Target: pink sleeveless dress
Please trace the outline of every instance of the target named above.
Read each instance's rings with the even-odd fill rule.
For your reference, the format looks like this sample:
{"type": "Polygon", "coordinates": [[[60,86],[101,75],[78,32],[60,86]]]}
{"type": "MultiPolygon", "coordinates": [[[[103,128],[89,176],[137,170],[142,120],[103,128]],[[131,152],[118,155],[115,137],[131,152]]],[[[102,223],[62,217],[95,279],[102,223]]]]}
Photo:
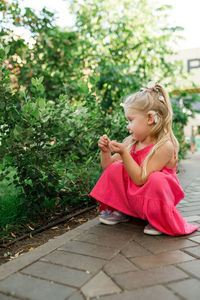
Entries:
{"type": "MultiPolygon", "coordinates": [[[[176,176],[176,167],[172,168],[163,167],[162,171],[157,171],[150,174],[146,183],[141,186],[135,184],[130,177],[123,163],[124,162],[115,162],[106,168],[90,194],[94,198],[100,202],[100,209],[110,208],[118,210],[128,215],[145,220],[148,220],[150,224],[162,232],[169,235],[174,236],[189,234],[196,230],[198,230],[199,226],[190,224],[184,219],[176,207],[176,206],[184,196],[184,192],[176,176]]],[[[142,149],[135,152],[135,143],[132,149],[131,156],[140,166],[154,144],[149,145],[142,149]]]]}

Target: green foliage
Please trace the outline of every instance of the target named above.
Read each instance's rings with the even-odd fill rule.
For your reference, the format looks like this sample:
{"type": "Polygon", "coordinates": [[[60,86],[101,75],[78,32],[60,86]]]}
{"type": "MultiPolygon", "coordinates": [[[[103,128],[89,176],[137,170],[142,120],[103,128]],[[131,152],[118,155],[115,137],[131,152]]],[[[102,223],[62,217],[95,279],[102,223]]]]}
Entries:
{"type": "Polygon", "coordinates": [[[184,113],[182,109],[179,105],[179,101],[178,103],[176,99],[176,102],[172,102],[173,113],[174,115],[173,121],[174,123],[178,123],[182,125],[182,127],[187,124],[188,119],[188,115],[184,113]]]}
{"type": "Polygon", "coordinates": [[[11,5],[4,0],[0,8],[2,12],[3,18],[1,22],[0,36],[2,37],[1,42],[3,47],[9,45],[10,49],[7,61],[7,68],[11,70],[12,74],[12,81],[16,88],[22,90],[26,89],[29,94],[33,95],[30,86],[32,77],[44,77],[43,84],[45,88],[47,99],[56,100],[61,93],[70,93],[69,99],[77,97],[77,91],[79,88],[76,82],[76,78],[81,77],[82,59],[78,51],[79,35],[76,31],[65,31],[55,26],[54,18],[54,14],[45,9],[40,12],[40,16],[37,16],[33,10],[26,7],[24,13],[20,8],[19,3],[15,0],[11,5]],[[6,27],[8,22],[15,26],[24,27],[29,35],[30,40],[29,43],[6,27]]]}
{"type": "Polygon", "coordinates": [[[12,227],[15,230],[13,227],[15,227],[16,223],[20,223],[28,220],[27,219],[26,214],[27,216],[25,207],[21,206],[20,203],[20,198],[19,196],[21,192],[20,188],[16,189],[15,185],[11,184],[12,180],[13,182],[13,176],[17,173],[9,168],[9,177],[0,182],[0,239],[5,237],[12,227]]]}
{"type": "MultiPolygon", "coordinates": [[[[32,78],[32,83],[31,90],[34,96],[25,93],[14,91],[10,88],[10,71],[6,70],[5,59],[5,51],[1,50],[1,54],[0,103],[0,126],[1,130],[0,137],[1,143],[0,150],[0,158],[2,163],[1,178],[6,179],[9,174],[10,167],[16,169],[16,173],[13,177],[13,183],[17,188],[21,187],[20,200],[20,204],[33,216],[37,216],[44,215],[47,209],[46,204],[50,207],[55,207],[55,203],[64,209],[70,204],[79,200],[84,197],[84,202],[88,202],[91,185],[96,179],[92,166],[97,164],[97,140],[102,131],[103,124],[105,120],[104,116],[98,105],[91,104],[94,108],[89,110],[84,104],[77,104],[71,105],[67,100],[66,96],[60,95],[58,101],[47,100],[43,83],[43,77],[37,78],[32,78]],[[59,193],[63,187],[67,193],[59,193]]],[[[107,116],[106,120],[107,127],[110,127],[111,117],[107,116]]]]}
{"type": "Polygon", "coordinates": [[[82,54],[87,62],[87,67],[92,71],[91,78],[95,75],[95,83],[96,93],[100,98],[102,108],[106,111],[122,100],[125,95],[135,91],[146,82],[156,77],[172,86],[177,76],[180,76],[181,65],[176,62],[172,63],[167,59],[167,55],[174,54],[171,47],[177,38],[177,33],[182,28],[167,26],[166,11],[171,7],[167,6],[160,7],[156,4],[146,0],[138,1],[128,1],[117,0],[113,2],[112,0],[103,1],[95,0],[91,1],[87,0],[80,1],[74,0],[71,6],[72,11],[76,14],[76,25],[80,34],[80,42],[79,47],[82,54]]]}
{"type": "Polygon", "coordinates": [[[173,129],[173,131],[175,135],[179,142],[179,146],[178,161],[182,160],[186,156],[188,147],[187,146],[184,135],[184,130],[183,125],[179,122],[174,122],[172,127],[173,129]]]}
{"type": "Polygon", "coordinates": [[[125,95],[135,91],[146,82],[156,77],[172,86],[177,76],[180,76],[181,65],[175,62],[170,64],[168,56],[173,53],[171,46],[175,43],[181,28],[167,26],[166,12],[170,7],[166,5],[162,7],[145,0],[139,1],[128,1],[117,0],[115,3],[111,0],[106,1],[90,0],[79,1],[73,0],[71,6],[72,11],[76,16],[76,25],[74,29],[68,30],[62,30],[54,25],[54,17],[52,13],[43,8],[39,18],[31,8],[25,8],[25,12],[22,12],[17,1],[12,4],[7,3],[2,4],[3,18],[2,25],[8,20],[18,26],[22,26],[29,30],[32,39],[30,45],[2,26],[3,45],[10,44],[9,63],[12,67],[12,72],[17,76],[12,78],[16,87],[21,89],[26,88],[30,94],[30,86],[31,78],[44,76],[44,85],[47,98],[55,101],[61,93],[67,93],[69,102],[73,100],[86,101],[85,93],[81,90],[87,86],[82,81],[88,82],[90,86],[89,92],[95,93],[103,110],[108,111],[121,101],[125,95]]]}

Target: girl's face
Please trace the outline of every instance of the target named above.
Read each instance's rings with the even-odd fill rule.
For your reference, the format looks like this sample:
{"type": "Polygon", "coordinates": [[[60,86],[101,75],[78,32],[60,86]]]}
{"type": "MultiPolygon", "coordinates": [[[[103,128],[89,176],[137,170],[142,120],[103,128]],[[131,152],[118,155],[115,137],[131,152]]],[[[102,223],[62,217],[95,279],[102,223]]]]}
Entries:
{"type": "Polygon", "coordinates": [[[125,111],[125,115],[128,122],[127,129],[128,129],[130,134],[133,136],[134,140],[142,142],[143,141],[144,141],[149,134],[151,128],[149,125],[148,120],[148,116],[143,114],[140,112],[136,110],[132,109],[126,109],[125,111]]]}

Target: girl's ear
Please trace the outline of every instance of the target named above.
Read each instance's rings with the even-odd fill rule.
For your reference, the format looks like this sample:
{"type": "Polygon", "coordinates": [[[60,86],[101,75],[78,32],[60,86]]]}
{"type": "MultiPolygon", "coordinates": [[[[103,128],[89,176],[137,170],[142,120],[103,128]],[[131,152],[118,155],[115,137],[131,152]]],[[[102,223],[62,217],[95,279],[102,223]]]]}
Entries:
{"type": "Polygon", "coordinates": [[[151,124],[157,123],[157,115],[155,111],[149,111],[147,115],[147,121],[148,125],[153,125],[151,124]]]}

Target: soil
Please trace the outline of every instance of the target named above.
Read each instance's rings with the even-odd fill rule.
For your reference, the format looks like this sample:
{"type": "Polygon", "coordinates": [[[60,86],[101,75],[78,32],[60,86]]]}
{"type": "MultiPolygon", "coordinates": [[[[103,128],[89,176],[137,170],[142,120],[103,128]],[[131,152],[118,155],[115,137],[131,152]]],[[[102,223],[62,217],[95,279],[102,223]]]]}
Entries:
{"type": "Polygon", "coordinates": [[[33,250],[39,246],[45,243],[50,239],[63,234],[68,231],[73,229],[90,220],[96,217],[99,213],[97,206],[96,208],[90,210],[90,211],[86,212],[81,215],[72,218],[66,222],[63,223],[55,226],[47,230],[30,237],[17,242],[11,245],[6,248],[0,248],[0,265],[7,262],[12,260],[20,255],[33,250]]]}

